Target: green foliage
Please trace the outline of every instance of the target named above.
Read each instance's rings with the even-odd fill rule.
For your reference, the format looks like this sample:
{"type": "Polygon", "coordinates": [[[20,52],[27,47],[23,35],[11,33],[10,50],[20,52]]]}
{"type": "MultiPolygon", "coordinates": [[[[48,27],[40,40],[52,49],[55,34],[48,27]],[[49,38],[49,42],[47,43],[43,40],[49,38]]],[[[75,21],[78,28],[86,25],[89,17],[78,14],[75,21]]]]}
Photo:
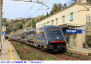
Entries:
{"type": "Polygon", "coordinates": [[[45,58],[45,60],[53,60],[53,58],[52,57],[49,57],[45,58]]]}
{"type": "Polygon", "coordinates": [[[49,16],[48,11],[46,15],[47,16],[49,16]]]}
{"type": "Polygon", "coordinates": [[[58,10],[62,10],[62,5],[63,4],[59,3],[58,8],[58,10]]]}
{"type": "Polygon", "coordinates": [[[53,10],[52,8],[51,13],[54,13],[58,11],[58,6],[59,5],[55,4],[53,6],[53,10]]]}
{"type": "Polygon", "coordinates": [[[35,19],[32,19],[32,27],[35,28],[36,28],[36,23],[35,19]]]}
{"type": "Polygon", "coordinates": [[[31,49],[27,46],[24,46],[24,48],[29,49],[31,49]]]}
{"type": "Polygon", "coordinates": [[[36,28],[36,22],[34,18],[32,21],[31,18],[19,20],[14,20],[11,22],[6,22],[8,21],[4,18],[3,20],[4,24],[6,27],[6,33],[9,34],[12,32],[15,32],[21,29],[26,28],[31,26],[31,21],[34,22],[32,24],[33,28],[36,28]]]}
{"type": "Polygon", "coordinates": [[[66,9],[67,7],[66,3],[64,3],[63,9],[66,9]]]}
{"type": "Polygon", "coordinates": [[[91,53],[88,53],[88,56],[91,56],[91,53]]]}

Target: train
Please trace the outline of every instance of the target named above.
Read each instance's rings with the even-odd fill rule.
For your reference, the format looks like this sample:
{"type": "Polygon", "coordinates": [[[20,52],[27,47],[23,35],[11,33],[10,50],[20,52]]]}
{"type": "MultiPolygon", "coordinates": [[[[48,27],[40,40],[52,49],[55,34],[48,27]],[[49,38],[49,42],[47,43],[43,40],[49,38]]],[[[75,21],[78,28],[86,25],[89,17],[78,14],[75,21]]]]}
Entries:
{"type": "Polygon", "coordinates": [[[42,28],[35,29],[25,32],[21,33],[17,33],[9,36],[9,40],[13,40],[21,42],[35,47],[38,48],[46,50],[55,51],[59,51],[66,50],[66,43],[65,36],[62,29],[57,26],[51,25],[50,26],[40,27],[42,28]]]}

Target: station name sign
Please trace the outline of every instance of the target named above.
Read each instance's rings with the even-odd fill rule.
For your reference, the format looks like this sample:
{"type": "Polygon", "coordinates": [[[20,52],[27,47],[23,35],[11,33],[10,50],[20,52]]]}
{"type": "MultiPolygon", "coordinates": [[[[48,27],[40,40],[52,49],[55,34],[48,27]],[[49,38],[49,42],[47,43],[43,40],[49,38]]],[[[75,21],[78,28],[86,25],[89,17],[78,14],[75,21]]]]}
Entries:
{"type": "Polygon", "coordinates": [[[66,29],[66,33],[80,33],[81,35],[82,31],[83,30],[79,30],[71,29],[66,29]]]}

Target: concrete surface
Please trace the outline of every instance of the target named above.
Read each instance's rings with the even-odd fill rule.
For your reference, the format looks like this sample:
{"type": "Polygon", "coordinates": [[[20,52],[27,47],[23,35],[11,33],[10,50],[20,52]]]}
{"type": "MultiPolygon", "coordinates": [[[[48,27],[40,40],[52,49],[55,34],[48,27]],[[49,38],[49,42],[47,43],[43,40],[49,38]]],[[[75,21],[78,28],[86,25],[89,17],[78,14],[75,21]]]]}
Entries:
{"type": "Polygon", "coordinates": [[[3,38],[2,45],[2,49],[0,55],[0,60],[21,60],[18,55],[15,49],[11,43],[7,40],[5,40],[4,36],[3,38]]]}
{"type": "Polygon", "coordinates": [[[88,56],[88,53],[91,53],[91,49],[81,48],[68,48],[67,51],[70,52],[80,54],[88,56]]]}

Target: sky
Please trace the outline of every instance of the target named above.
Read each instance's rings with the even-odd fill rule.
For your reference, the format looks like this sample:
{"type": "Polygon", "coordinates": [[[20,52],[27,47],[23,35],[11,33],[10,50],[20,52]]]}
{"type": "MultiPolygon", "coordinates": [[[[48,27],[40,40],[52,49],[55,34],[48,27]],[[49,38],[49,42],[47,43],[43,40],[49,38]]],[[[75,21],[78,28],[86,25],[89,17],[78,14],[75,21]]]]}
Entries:
{"type": "MultiPolygon", "coordinates": [[[[21,18],[30,18],[30,17],[37,17],[38,15],[41,15],[44,14],[45,15],[47,12],[50,13],[51,10],[52,9],[54,3],[62,3],[62,4],[70,2],[71,0],[43,0],[44,3],[45,3],[45,5],[47,5],[49,8],[48,10],[47,7],[43,6],[44,5],[38,4],[38,3],[34,3],[34,2],[24,2],[24,1],[28,1],[28,0],[24,0],[24,1],[3,0],[3,18],[8,18],[8,19],[16,19],[16,18],[20,18],[21,17],[21,18]],[[40,10],[38,10],[40,8],[40,10]],[[42,7],[41,7],[42,6],[42,7]],[[41,8],[40,7],[41,7],[41,8]],[[38,10],[38,11],[37,10],[38,10]],[[37,12],[36,11],[37,11],[37,12]],[[36,13],[35,13],[36,12],[36,13]]],[[[33,1],[36,1],[36,0],[33,0],[33,1]]],[[[42,0],[39,0],[39,1],[42,1],[42,0]]]]}

